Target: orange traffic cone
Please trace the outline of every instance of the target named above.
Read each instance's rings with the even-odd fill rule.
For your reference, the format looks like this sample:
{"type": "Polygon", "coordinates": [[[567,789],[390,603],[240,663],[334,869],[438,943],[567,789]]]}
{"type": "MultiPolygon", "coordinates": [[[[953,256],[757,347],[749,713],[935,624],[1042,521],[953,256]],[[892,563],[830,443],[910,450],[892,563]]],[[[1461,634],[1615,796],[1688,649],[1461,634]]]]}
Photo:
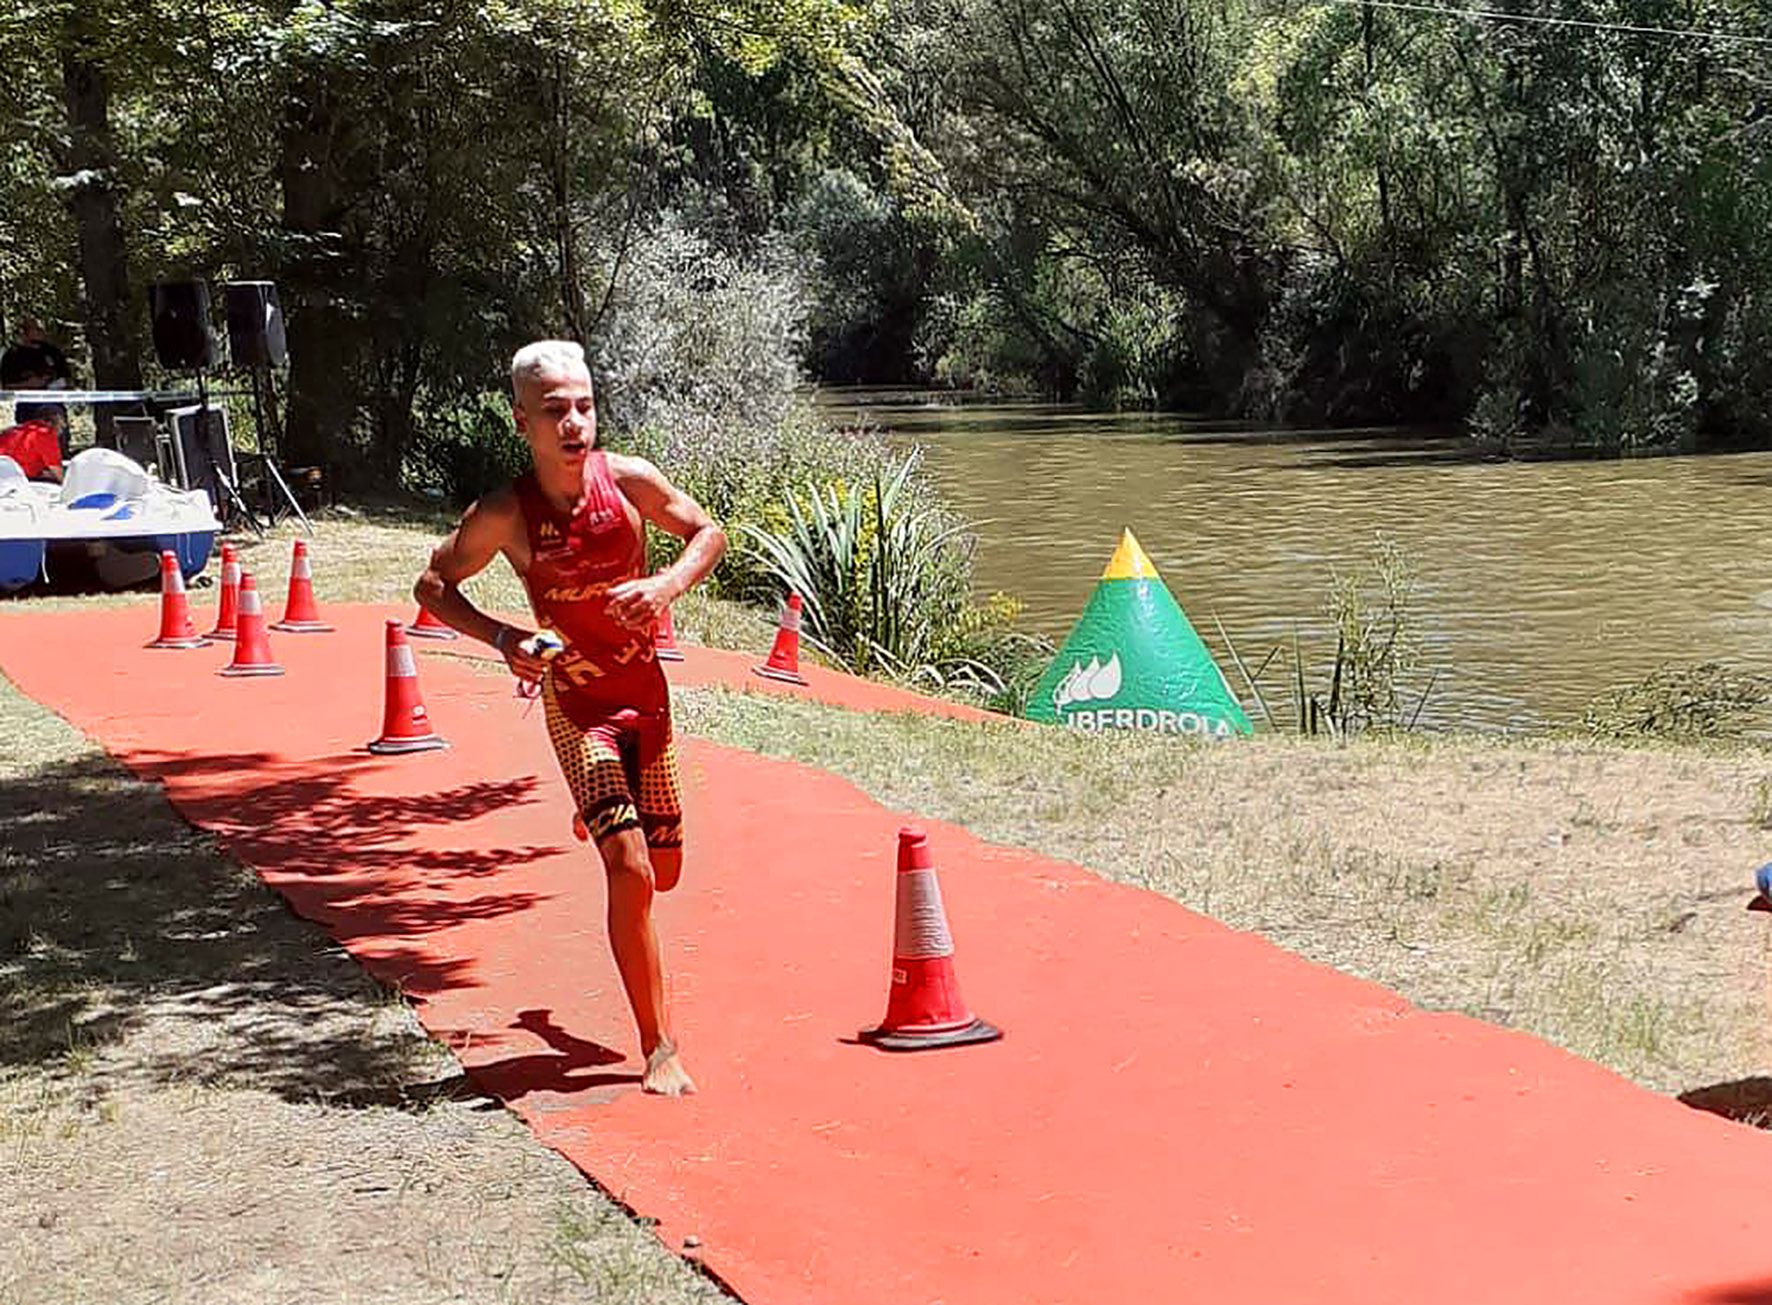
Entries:
{"type": "Polygon", "coordinates": [[[670,606],[665,606],[655,626],[655,649],[657,658],[661,661],[682,661],[685,657],[675,642],[674,625],[670,606]]]}
{"type": "Polygon", "coordinates": [[[220,586],[218,614],[215,626],[205,637],[214,640],[233,640],[236,636],[239,584],[241,572],[236,551],[233,545],[224,543],[221,548],[220,586]]]}
{"type": "Polygon", "coordinates": [[[242,571],[240,575],[236,634],[232,662],[218,673],[230,677],[278,676],[284,674],[284,668],[273,661],[262,603],[252,573],[242,571]]]}
{"type": "Polygon", "coordinates": [[[401,620],[392,617],[386,621],[386,669],[384,721],[380,737],[366,745],[370,752],[384,755],[401,754],[444,748],[447,743],[434,732],[419,690],[416,663],[401,620]]]}
{"type": "Polygon", "coordinates": [[[311,566],[305,542],[297,538],[293,546],[293,553],[284,618],[270,627],[284,633],[331,632],[335,628],[321,620],[313,593],[311,566]]]}
{"type": "Polygon", "coordinates": [[[802,598],[796,593],[790,592],[786,606],[781,615],[773,646],[765,664],[753,668],[755,674],[775,680],[804,686],[808,682],[799,674],[798,661],[799,637],[802,618],[802,598]]]}
{"type": "Polygon", "coordinates": [[[453,640],[459,637],[458,632],[440,620],[426,608],[420,606],[416,620],[405,625],[405,631],[409,636],[442,640],[453,640]]]}
{"type": "Polygon", "coordinates": [[[147,647],[163,649],[189,649],[206,646],[209,640],[197,634],[190,615],[187,592],[177,556],[173,551],[167,550],[160,553],[161,605],[159,635],[147,647]]]}
{"type": "Polygon", "coordinates": [[[954,966],[954,952],[927,837],[921,830],[907,827],[899,831],[894,954],[887,1013],[880,1027],[860,1032],[861,1041],[889,1050],[908,1050],[996,1040],[1002,1032],[971,1014],[961,997],[954,966]]]}

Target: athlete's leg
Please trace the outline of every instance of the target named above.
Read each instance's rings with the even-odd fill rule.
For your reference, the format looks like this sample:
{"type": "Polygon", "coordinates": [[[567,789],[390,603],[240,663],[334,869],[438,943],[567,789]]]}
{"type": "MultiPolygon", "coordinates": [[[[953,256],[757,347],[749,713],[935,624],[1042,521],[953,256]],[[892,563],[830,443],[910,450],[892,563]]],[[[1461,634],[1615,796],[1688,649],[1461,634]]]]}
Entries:
{"type": "Polygon", "coordinates": [[[696,1089],[680,1062],[669,1028],[660,950],[651,910],[654,888],[652,862],[637,824],[603,837],[598,844],[608,878],[608,931],[615,959],[635,1017],[646,1062],[642,1086],[648,1091],[677,1096],[696,1089]]]}
{"type": "Polygon", "coordinates": [[[631,782],[643,834],[651,855],[656,891],[669,892],[680,881],[683,859],[682,803],[675,745],[673,741],[665,744],[662,750],[649,764],[637,767],[631,782]]]}
{"type": "Polygon", "coordinates": [[[549,732],[575,800],[574,828],[593,838],[606,871],[608,887],[608,931],[615,962],[634,1015],[646,1064],[641,1085],[650,1092],[676,1096],[696,1090],[679,1059],[668,1025],[661,956],[651,911],[654,888],[653,869],[623,761],[614,739],[601,730],[583,731],[564,716],[551,692],[545,692],[549,732]]]}

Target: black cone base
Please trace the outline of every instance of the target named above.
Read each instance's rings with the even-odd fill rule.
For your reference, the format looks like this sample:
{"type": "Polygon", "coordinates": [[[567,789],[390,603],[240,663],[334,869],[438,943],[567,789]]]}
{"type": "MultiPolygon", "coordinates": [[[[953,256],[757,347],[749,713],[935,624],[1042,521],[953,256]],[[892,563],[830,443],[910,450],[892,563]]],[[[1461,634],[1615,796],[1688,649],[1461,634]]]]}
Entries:
{"type": "Polygon", "coordinates": [[[906,1030],[888,1030],[881,1028],[863,1030],[858,1035],[860,1040],[869,1045],[892,1051],[909,1051],[992,1041],[1002,1038],[1003,1031],[975,1017],[971,1023],[958,1028],[925,1033],[906,1030]]]}

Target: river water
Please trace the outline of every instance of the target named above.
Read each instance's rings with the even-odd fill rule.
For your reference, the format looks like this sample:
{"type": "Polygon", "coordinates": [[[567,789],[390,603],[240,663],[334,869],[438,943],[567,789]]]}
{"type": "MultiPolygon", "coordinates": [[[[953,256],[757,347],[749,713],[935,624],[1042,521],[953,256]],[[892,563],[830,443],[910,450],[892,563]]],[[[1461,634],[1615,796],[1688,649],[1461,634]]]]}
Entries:
{"type": "MultiPolygon", "coordinates": [[[[1219,619],[1250,664],[1299,632],[1307,665],[1321,682],[1333,655],[1325,609],[1331,569],[1362,570],[1380,532],[1400,544],[1416,574],[1415,608],[1425,650],[1416,688],[1438,671],[1421,723],[1487,729],[1532,729],[1576,718],[1594,695],[1665,665],[1717,660],[1743,669],[1772,670],[1772,574],[1766,550],[1772,519],[1772,454],[1579,462],[1473,461],[1463,440],[1385,431],[1284,431],[1198,422],[1167,414],[1103,413],[1053,404],[956,402],[946,395],[835,390],[819,400],[840,421],[864,417],[925,448],[931,478],[977,526],[976,578],[980,591],[1004,590],[1025,600],[1027,625],[1060,640],[1079,615],[1123,528],[1130,526],[1239,693],[1244,689],[1213,620],[1219,619]]],[[[1263,681],[1276,712],[1290,699],[1272,670],[1263,681]]]]}

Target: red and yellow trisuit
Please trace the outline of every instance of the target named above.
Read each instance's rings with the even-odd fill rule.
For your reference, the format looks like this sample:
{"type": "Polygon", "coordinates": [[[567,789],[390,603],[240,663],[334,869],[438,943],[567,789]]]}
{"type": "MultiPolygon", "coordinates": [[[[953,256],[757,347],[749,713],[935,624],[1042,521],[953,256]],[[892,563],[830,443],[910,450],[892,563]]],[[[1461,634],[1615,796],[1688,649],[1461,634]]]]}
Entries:
{"type": "Polygon", "coordinates": [[[646,575],[645,524],[615,483],[605,452],[593,449],[585,458],[581,501],[567,514],[552,508],[531,471],[514,482],[530,549],[530,565],[523,577],[538,624],[559,634],[566,647],[551,659],[541,687],[549,734],[580,815],[593,839],[601,840],[629,828],[639,828],[650,848],[675,848],[682,844],[681,799],[666,680],[656,657],[653,631],[628,629],[609,616],[607,594],[611,586],[646,575]]]}

